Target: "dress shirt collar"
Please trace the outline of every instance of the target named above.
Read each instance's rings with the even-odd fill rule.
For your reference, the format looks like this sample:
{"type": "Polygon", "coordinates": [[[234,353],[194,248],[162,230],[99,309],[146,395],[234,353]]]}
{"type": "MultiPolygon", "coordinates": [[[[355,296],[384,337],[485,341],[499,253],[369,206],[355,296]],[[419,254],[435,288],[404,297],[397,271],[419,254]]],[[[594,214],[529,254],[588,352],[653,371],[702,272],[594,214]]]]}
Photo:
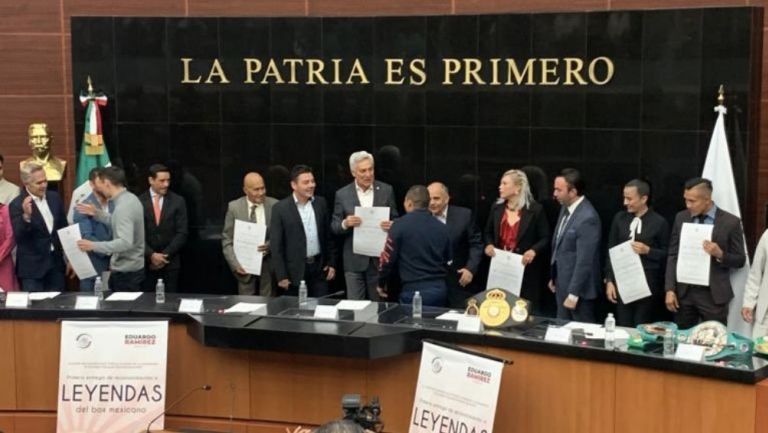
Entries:
{"type": "Polygon", "coordinates": [[[246,195],[246,200],[248,204],[248,208],[249,210],[254,206],[258,207],[263,206],[263,203],[257,203],[253,202],[249,199],[248,199],[246,195]]]}
{"type": "Polygon", "coordinates": [[[33,201],[34,201],[37,203],[46,201],[46,194],[44,193],[41,198],[34,195],[27,189],[26,190],[28,195],[32,197],[33,201]]]}
{"type": "Polygon", "coordinates": [[[373,182],[369,188],[365,190],[358,184],[356,180],[354,182],[356,190],[359,194],[368,194],[373,192],[374,185],[373,182]]]}
{"type": "Polygon", "coordinates": [[[567,207],[569,214],[569,215],[573,215],[578,206],[582,203],[585,198],[585,196],[580,196],[577,200],[567,207]]]}
{"type": "Polygon", "coordinates": [[[299,206],[303,206],[314,201],[316,197],[312,196],[307,202],[307,203],[302,204],[299,200],[295,193],[292,193],[293,201],[294,199],[295,204],[299,206]]]}

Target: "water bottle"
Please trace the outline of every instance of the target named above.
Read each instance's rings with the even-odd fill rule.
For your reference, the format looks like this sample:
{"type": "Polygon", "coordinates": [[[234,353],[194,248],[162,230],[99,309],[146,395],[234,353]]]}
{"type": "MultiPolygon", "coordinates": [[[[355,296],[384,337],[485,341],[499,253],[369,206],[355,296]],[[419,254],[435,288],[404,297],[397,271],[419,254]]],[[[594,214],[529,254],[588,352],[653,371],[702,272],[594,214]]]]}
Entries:
{"type": "Polygon", "coordinates": [[[412,319],[422,319],[422,298],[419,291],[416,291],[413,297],[412,302],[412,319]]]}
{"type": "Polygon", "coordinates": [[[666,357],[670,357],[674,356],[675,352],[675,339],[673,329],[667,328],[664,335],[663,340],[663,355],[666,357]]]}
{"type": "Polygon", "coordinates": [[[156,291],[156,303],[159,304],[165,303],[165,286],[164,282],[162,278],[158,278],[155,289],[156,291]]]}
{"type": "Polygon", "coordinates": [[[605,330],[605,349],[615,349],[615,330],[616,324],[615,319],[612,313],[608,313],[608,316],[606,317],[604,326],[605,330]]]}
{"type": "Polygon", "coordinates": [[[101,277],[97,276],[95,280],[94,287],[94,293],[97,297],[100,302],[105,300],[104,299],[104,290],[102,281],[101,277]]]}
{"type": "Polygon", "coordinates": [[[306,308],[308,304],[307,297],[308,299],[308,291],[306,283],[303,279],[302,281],[301,279],[298,291],[298,298],[299,308],[302,309],[306,308]]]}

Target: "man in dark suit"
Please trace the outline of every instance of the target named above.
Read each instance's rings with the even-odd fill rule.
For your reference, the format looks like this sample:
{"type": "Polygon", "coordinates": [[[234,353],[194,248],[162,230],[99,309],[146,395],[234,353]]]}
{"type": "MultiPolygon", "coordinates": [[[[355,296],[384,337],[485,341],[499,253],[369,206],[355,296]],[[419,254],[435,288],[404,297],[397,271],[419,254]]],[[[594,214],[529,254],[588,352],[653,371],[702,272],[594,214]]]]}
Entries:
{"type": "Polygon", "coordinates": [[[730,281],[730,270],[742,267],[747,259],[743,244],[744,236],[740,218],[718,208],[712,200],[712,182],[703,178],[695,178],[686,182],[684,196],[687,209],[676,214],[669,246],[669,252],[666,273],[666,297],[665,302],[668,309],[675,314],[675,321],[681,329],[688,329],[701,321],[715,320],[727,325],[729,301],[734,297],[730,281]],[[708,286],[693,285],[679,282],[677,276],[677,259],[679,251],[681,231],[684,223],[707,224],[713,225],[712,241],[704,241],[702,247],[711,258],[708,286]]]}
{"type": "Polygon", "coordinates": [[[19,195],[8,206],[17,247],[16,266],[16,274],[21,283],[22,290],[27,291],[61,290],[65,288],[65,266],[62,247],[56,231],[67,226],[66,215],[61,197],[56,192],[47,190],[47,179],[43,166],[35,163],[26,163],[21,168],[21,179],[24,186],[19,195]]]}
{"type": "Polygon", "coordinates": [[[272,284],[269,248],[269,226],[273,206],[278,202],[275,198],[267,196],[267,192],[263,178],[259,173],[251,172],[244,177],[243,186],[244,196],[229,202],[222,234],[222,247],[224,256],[238,283],[238,294],[243,295],[255,295],[258,280],[259,290],[258,294],[262,296],[272,296],[272,284]],[[262,223],[267,225],[266,243],[258,247],[264,254],[260,276],[248,274],[239,263],[234,252],[234,228],[236,220],[254,223],[262,223]]]}
{"type": "Polygon", "coordinates": [[[328,291],[328,282],[335,277],[335,248],[330,231],[330,218],[325,199],[314,195],[316,185],[312,169],[305,165],[296,165],[291,171],[291,182],[292,194],[274,205],[270,225],[270,246],[272,253],[272,263],[280,294],[296,295],[301,281],[306,281],[309,295],[315,297],[326,295],[328,291]]]}
{"type": "Polygon", "coordinates": [[[554,197],[561,205],[561,209],[553,236],[550,289],[556,294],[557,318],[585,322],[595,322],[594,302],[600,290],[601,272],[599,251],[601,232],[601,222],[595,209],[584,195],[585,183],[580,173],[576,169],[566,168],[556,177],[554,183],[554,197]]]}
{"type": "Polygon", "coordinates": [[[384,250],[381,255],[377,291],[383,299],[392,299],[396,297],[388,285],[388,278],[396,272],[401,282],[402,289],[398,297],[400,303],[411,304],[415,293],[419,291],[424,306],[433,306],[444,307],[447,302],[446,276],[452,256],[451,249],[451,242],[446,225],[439,222],[429,211],[429,192],[424,185],[414,185],[407,192],[404,201],[404,207],[407,214],[396,221],[388,234],[384,250]]]}
{"type": "Polygon", "coordinates": [[[161,164],[150,165],[148,181],[151,187],[139,197],[144,209],[145,243],[145,267],[147,273],[143,283],[143,291],[153,291],[159,278],[163,279],[167,292],[176,292],[178,288],[178,277],[181,265],[179,253],[186,242],[188,233],[187,210],[184,198],[169,190],[171,180],[169,168],[161,164]]]}
{"type": "Polygon", "coordinates": [[[374,160],[372,155],[364,150],[351,154],[349,161],[350,169],[355,181],[341,188],[336,192],[333,218],[331,227],[334,234],[343,236],[344,240],[343,253],[344,275],[349,299],[370,299],[378,301],[379,297],[376,288],[378,280],[378,257],[371,257],[353,253],[353,229],[362,223],[362,219],[355,215],[355,207],[389,207],[389,219],[379,222],[380,227],[387,232],[393,221],[398,215],[394,194],[391,186],[387,184],[374,179],[374,160]]]}
{"type": "Polygon", "coordinates": [[[477,273],[482,256],[483,250],[481,234],[475,223],[471,210],[460,206],[449,205],[450,197],[448,188],[442,182],[434,182],[427,187],[430,198],[429,209],[432,214],[448,228],[452,249],[453,259],[448,268],[448,273],[446,277],[448,304],[450,308],[466,308],[466,299],[472,296],[475,292],[473,284],[474,277],[477,273]]]}

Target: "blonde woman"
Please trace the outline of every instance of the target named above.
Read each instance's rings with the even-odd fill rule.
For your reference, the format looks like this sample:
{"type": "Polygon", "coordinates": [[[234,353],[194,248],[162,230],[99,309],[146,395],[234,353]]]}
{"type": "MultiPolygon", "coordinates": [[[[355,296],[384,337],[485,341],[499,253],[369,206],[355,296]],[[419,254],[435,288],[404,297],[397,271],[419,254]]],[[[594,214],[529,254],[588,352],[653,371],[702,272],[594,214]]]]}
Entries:
{"type": "Polygon", "coordinates": [[[499,199],[492,209],[486,225],[484,234],[485,254],[489,257],[494,257],[496,248],[523,255],[523,263],[526,267],[520,296],[532,302],[536,310],[540,310],[539,305],[540,294],[546,283],[546,260],[539,258],[546,252],[550,242],[550,231],[546,216],[541,205],[533,200],[526,174],[522,171],[513,169],[504,173],[501,178],[499,188],[499,199]]]}

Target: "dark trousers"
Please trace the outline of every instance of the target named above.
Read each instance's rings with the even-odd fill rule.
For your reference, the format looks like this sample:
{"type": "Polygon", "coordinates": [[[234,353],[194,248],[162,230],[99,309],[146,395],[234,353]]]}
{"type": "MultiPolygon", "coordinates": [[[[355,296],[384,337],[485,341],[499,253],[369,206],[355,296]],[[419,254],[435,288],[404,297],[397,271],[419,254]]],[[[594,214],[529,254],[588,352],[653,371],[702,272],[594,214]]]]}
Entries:
{"type": "Polygon", "coordinates": [[[421,297],[423,306],[445,307],[447,300],[447,288],[444,280],[437,280],[433,281],[422,281],[403,284],[401,292],[399,296],[399,302],[403,304],[411,304],[416,291],[419,291],[421,297]]]}
{"type": "Polygon", "coordinates": [[[108,284],[110,291],[141,291],[142,287],[142,282],[144,281],[145,275],[143,268],[142,270],[129,272],[111,271],[108,284]]]}
{"type": "Polygon", "coordinates": [[[718,305],[714,302],[709,287],[689,285],[687,290],[684,296],[678,298],[678,302],[680,307],[675,315],[675,321],[680,329],[688,329],[696,325],[702,321],[715,320],[727,326],[728,310],[728,303],[718,305]]]}
{"type": "Polygon", "coordinates": [[[369,299],[378,302],[380,298],[377,291],[378,279],[378,261],[370,257],[367,269],[362,272],[345,272],[344,275],[347,288],[347,299],[360,300],[369,299]]]}
{"type": "Polygon", "coordinates": [[[143,291],[148,292],[154,291],[158,279],[162,278],[165,285],[165,293],[176,293],[178,290],[178,282],[180,267],[177,267],[173,269],[163,268],[156,270],[152,270],[146,267],[146,276],[142,284],[143,291]]]}
{"type": "Polygon", "coordinates": [[[567,294],[561,297],[558,293],[556,296],[557,308],[557,318],[560,319],[590,323],[595,323],[595,300],[579,299],[576,308],[572,310],[565,308],[563,304],[567,296],[567,294]]]}
{"type": "Polygon", "coordinates": [[[653,294],[649,297],[637,300],[627,305],[619,298],[616,308],[616,323],[618,326],[631,327],[635,327],[639,324],[651,323],[653,320],[654,307],[660,301],[657,295],[653,294]]]}
{"type": "Polygon", "coordinates": [[[20,280],[22,290],[28,292],[37,292],[51,290],[60,291],[65,289],[65,274],[63,270],[59,269],[51,269],[41,278],[34,279],[24,278],[20,280]]]}
{"type": "MultiPolygon", "coordinates": [[[[308,296],[316,298],[327,295],[329,292],[329,287],[326,278],[326,274],[323,270],[322,262],[319,257],[305,264],[304,279],[308,289],[308,296]]],[[[282,293],[289,296],[297,296],[300,283],[300,281],[291,281],[290,287],[282,293]]]]}

